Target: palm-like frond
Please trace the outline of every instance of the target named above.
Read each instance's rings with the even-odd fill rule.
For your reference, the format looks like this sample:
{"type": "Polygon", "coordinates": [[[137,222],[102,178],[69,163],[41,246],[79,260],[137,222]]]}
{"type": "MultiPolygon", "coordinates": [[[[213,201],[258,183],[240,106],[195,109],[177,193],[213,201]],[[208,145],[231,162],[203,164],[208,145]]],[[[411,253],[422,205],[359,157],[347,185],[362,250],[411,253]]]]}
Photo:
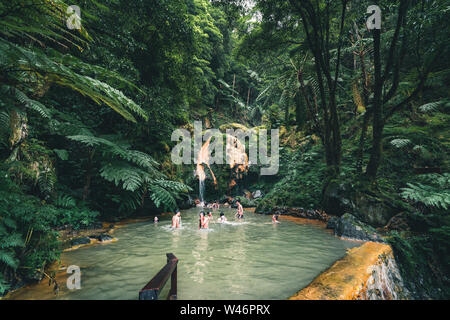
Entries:
{"type": "MultiPolygon", "coordinates": [[[[158,170],[159,164],[149,155],[143,152],[135,150],[131,150],[107,139],[98,137],[77,135],[67,137],[70,139],[82,143],[87,146],[97,148],[105,156],[104,164],[100,170],[100,176],[106,180],[127,191],[141,194],[143,189],[148,189],[150,197],[158,208],[161,204],[167,207],[174,208],[176,201],[180,194],[191,190],[189,187],[179,182],[167,180],[166,176],[158,170]]],[[[128,197],[128,201],[132,201],[133,197],[128,197]]],[[[138,196],[135,201],[140,201],[138,196]]],[[[133,207],[128,203],[127,207],[133,207]]]]}
{"type": "Polygon", "coordinates": [[[407,139],[403,139],[399,138],[397,139],[393,139],[390,143],[397,148],[403,148],[411,144],[411,140],[407,139]]]}
{"type": "Polygon", "coordinates": [[[444,100],[441,100],[437,101],[424,104],[418,107],[418,110],[423,113],[428,113],[436,111],[440,105],[441,106],[445,102],[444,100]]]}
{"type": "Polygon", "coordinates": [[[450,174],[444,173],[446,174],[433,174],[423,175],[421,179],[423,183],[407,183],[407,187],[401,189],[401,196],[405,199],[424,204],[425,206],[439,208],[446,210],[450,207],[450,174]]]}

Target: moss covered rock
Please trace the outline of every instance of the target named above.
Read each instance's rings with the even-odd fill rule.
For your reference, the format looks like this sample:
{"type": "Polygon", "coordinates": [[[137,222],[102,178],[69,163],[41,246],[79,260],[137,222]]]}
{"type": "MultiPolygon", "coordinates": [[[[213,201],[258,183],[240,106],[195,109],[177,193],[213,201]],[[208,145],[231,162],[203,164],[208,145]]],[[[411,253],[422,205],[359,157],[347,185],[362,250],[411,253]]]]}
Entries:
{"type": "Polygon", "coordinates": [[[354,216],[348,213],[346,213],[335,222],[335,226],[334,231],[337,236],[353,239],[368,241],[380,242],[384,242],[381,236],[379,236],[376,230],[372,227],[360,221],[354,216]]]}
{"type": "Polygon", "coordinates": [[[399,201],[392,198],[387,195],[380,192],[373,192],[356,190],[348,183],[342,183],[332,180],[324,190],[322,203],[324,209],[328,214],[340,216],[346,213],[350,213],[366,224],[376,227],[381,227],[386,225],[392,217],[405,210],[405,205],[399,201]]]}
{"type": "Polygon", "coordinates": [[[323,208],[327,213],[332,215],[339,216],[343,215],[346,212],[354,212],[355,205],[352,201],[352,196],[354,192],[350,184],[345,183],[341,183],[336,180],[332,180],[325,188],[323,194],[323,198],[322,202],[323,208]]]}

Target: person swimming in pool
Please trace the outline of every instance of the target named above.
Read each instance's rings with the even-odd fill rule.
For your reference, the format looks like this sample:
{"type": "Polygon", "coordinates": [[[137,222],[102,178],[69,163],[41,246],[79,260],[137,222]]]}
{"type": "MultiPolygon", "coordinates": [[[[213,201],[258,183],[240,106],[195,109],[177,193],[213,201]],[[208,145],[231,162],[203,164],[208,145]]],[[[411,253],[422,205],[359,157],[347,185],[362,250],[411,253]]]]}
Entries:
{"type": "Polygon", "coordinates": [[[175,229],[180,228],[181,226],[181,213],[179,209],[178,209],[174,212],[176,212],[172,219],[172,228],[175,229]]]}
{"type": "Polygon", "coordinates": [[[227,219],[222,211],[221,213],[220,211],[220,218],[219,216],[218,221],[219,223],[223,223],[227,221],[227,219]]]}
{"type": "Polygon", "coordinates": [[[242,206],[239,201],[236,201],[237,209],[236,215],[234,216],[239,219],[243,219],[244,217],[243,207],[242,206]]]}
{"type": "Polygon", "coordinates": [[[273,214],[272,219],[272,223],[276,224],[281,223],[277,220],[279,219],[279,215],[277,214],[273,214]]]}

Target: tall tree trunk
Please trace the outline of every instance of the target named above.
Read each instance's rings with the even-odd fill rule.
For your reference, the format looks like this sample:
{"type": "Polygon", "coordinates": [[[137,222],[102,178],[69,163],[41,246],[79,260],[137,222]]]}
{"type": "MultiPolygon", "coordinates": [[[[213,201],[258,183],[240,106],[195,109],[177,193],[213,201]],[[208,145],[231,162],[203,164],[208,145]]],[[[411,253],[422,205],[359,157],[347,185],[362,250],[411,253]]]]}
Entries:
{"type": "Polygon", "coordinates": [[[373,29],[374,49],[374,75],[375,81],[374,86],[373,111],[373,140],[371,154],[366,173],[370,180],[373,181],[376,179],[377,172],[381,161],[382,145],[382,136],[384,125],[384,119],[382,90],[383,80],[382,82],[381,67],[380,40],[380,29],[373,29]]]}
{"type": "Polygon", "coordinates": [[[251,88],[248,88],[248,93],[246,105],[248,108],[250,99],[251,88]]]}
{"type": "Polygon", "coordinates": [[[364,148],[368,126],[370,118],[370,112],[366,108],[366,112],[363,117],[363,123],[361,131],[361,135],[360,138],[357,152],[356,169],[357,173],[360,174],[362,173],[363,162],[364,148]]]}
{"type": "Polygon", "coordinates": [[[95,151],[94,149],[90,148],[88,152],[88,160],[87,169],[83,191],[83,198],[82,196],[83,201],[87,201],[90,192],[90,188],[93,172],[93,158],[95,151]]]}
{"type": "MultiPolygon", "coordinates": [[[[233,77],[232,93],[232,97],[234,98],[234,93],[236,81],[236,74],[234,74],[233,77]]],[[[236,105],[234,101],[235,100],[232,100],[232,111],[235,115],[237,114],[236,105]]]]}

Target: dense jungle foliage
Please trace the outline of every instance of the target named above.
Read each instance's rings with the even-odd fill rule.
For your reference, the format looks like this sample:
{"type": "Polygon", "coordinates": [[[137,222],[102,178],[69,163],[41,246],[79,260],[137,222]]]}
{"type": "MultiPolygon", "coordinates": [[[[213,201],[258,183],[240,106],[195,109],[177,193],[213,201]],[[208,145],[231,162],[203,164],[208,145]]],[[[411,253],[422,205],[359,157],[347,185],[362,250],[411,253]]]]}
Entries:
{"type": "MultiPolygon", "coordinates": [[[[443,0],[356,1],[302,0],[234,0],[82,1],[48,0],[0,1],[0,295],[31,280],[41,279],[48,265],[59,258],[61,248],[58,231],[86,229],[101,221],[114,221],[135,215],[147,215],[174,210],[198,195],[198,180],[193,174],[195,166],[174,165],[171,160],[171,134],[177,127],[192,130],[194,120],[202,121],[204,128],[239,128],[280,129],[280,172],[274,176],[259,176],[259,166],[250,166],[243,188],[252,192],[260,189],[265,197],[247,203],[265,213],[278,206],[324,209],[327,213],[340,216],[350,210],[361,220],[378,228],[391,244],[409,289],[419,298],[450,298],[450,260],[449,87],[450,80],[449,49],[449,5],[443,0]],[[382,9],[381,29],[367,30],[367,7],[373,3],[382,9]],[[80,28],[68,28],[78,21],[69,5],[77,5],[81,10],[80,28]],[[374,203],[382,212],[381,216],[371,214],[374,203]]],[[[215,187],[209,174],[206,187],[208,201],[230,195],[229,168],[213,166],[219,185],[215,187]]]]}

